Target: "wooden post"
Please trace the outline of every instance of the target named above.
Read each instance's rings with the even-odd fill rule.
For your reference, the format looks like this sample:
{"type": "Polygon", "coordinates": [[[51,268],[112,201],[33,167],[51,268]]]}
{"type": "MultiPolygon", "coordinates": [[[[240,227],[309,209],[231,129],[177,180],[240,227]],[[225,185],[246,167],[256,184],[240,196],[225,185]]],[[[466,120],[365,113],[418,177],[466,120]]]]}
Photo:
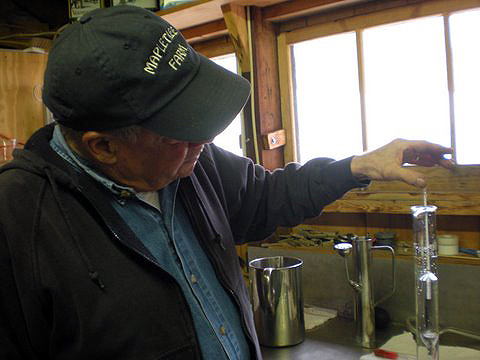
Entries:
{"type": "Polygon", "coordinates": [[[277,48],[275,28],[273,24],[264,21],[261,7],[252,7],[252,22],[253,56],[255,107],[256,128],[259,141],[258,147],[260,149],[260,160],[263,166],[271,170],[284,166],[284,151],[283,146],[271,149],[263,149],[261,142],[262,136],[282,129],[281,109],[278,70],[277,48]]]}
{"type": "MultiPolygon", "coordinates": [[[[252,84],[254,80],[252,76],[251,64],[251,51],[250,53],[251,43],[249,37],[249,33],[247,17],[247,10],[245,7],[229,3],[222,5],[222,9],[224,20],[228,30],[230,38],[234,47],[241,75],[245,78],[252,84]]],[[[257,163],[260,161],[256,144],[256,137],[254,113],[252,110],[252,104],[254,104],[254,93],[252,88],[251,95],[247,103],[244,108],[242,116],[243,120],[244,136],[242,143],[245,155],[257,163]]]]}

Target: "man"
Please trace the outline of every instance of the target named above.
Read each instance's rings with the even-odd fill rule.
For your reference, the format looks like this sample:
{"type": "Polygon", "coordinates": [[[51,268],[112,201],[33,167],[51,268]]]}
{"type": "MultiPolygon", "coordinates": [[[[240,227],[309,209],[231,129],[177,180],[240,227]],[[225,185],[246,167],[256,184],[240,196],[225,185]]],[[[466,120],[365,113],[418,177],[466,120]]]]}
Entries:
{"type": "Polygon", "coordinates": [[[452,165],[442,157],[449,149],[424,142],[399,140],[373,152],[339,161],[323,158],[313,160],[303,166],[292,164],[272,172],[210,144],[211,140],[222,131],[243,107],[249,95],[249,85],[244,79],[223,69],[195,52],[176,29],[152,13],[137,7],[120,6],[90,12],[59,36],[49,56],[43,98],[58,123],[44,127],[31,137],[24,149],[15,151],[15,159],[0,170],[0,282],[0,359],[261,359],[250,306],[234,245],[267,237],[280,225],[291,226],[320,213],[322,208],[355,187],[366,186],[370,180],[400,180],[419,186],[425,185],[420,174],[401,166],[405,162],[427,165],[452,165]]]}

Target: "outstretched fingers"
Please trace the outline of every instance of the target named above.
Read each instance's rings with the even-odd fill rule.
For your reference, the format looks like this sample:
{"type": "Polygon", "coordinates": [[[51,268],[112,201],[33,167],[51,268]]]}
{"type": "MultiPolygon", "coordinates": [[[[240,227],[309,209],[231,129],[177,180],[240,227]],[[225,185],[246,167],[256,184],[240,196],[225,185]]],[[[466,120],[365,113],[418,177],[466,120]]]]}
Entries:
{"type": "Polygon", "coordinates": [[[398,180],[400,180],[406,183],[417,187],[421,187],[421,188],[426,186],[426,182],[423,174],[409,168],[399,168],[397,174],[398,180]]]}
{"type": "Polygon", "coordinates": [[[440,145],[434,144],[424,141],[412,141],[405,144],[407,145],[403,153],[403,163],[406,163],[430,167],[438,164],[439,165],[450,169],[455,164],[452,160],[444,158],[446,154],[452,154],[453,150],[450,148],[444,147],[440,145]]]}

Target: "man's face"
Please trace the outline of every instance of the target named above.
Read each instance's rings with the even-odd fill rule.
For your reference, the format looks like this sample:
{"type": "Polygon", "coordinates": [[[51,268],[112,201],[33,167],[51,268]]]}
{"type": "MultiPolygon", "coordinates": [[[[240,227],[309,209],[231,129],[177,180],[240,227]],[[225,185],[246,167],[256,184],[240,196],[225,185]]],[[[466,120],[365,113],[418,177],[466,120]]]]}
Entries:
{"type": "Polygon", "coordinates": [[[115,165],[115,179],[125,185],[133,187],[136,191],[154,191],[159,190],[178,178],[190,176],[205,144],[212,141],[196,143],[187,142],[168,138],[159,135],[146,129],[141,128],[136,144],[132,144],[116,138],[115,143],[117,147],[117,161],[115,165]]]}

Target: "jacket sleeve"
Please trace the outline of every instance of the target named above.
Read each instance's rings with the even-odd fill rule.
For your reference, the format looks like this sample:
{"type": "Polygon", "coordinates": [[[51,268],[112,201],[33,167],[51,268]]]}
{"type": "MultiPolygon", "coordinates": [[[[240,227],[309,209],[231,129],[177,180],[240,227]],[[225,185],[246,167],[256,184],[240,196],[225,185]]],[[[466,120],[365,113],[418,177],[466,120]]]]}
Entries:
{"type": "Polygon", "coordinates": [[[12,261],[3,234],[0,230],[0,324],[0,359],[17,360],[31,358],[24,353],[27,347],[25,342],[27,338],[26,335],[25,322],[22,315],[18,292],[15,285],[14,276],[12,268],[12,261]]]}
{"type": "Polygon", "coordinates": [[[319,158],[309,161],[303,166],[297,163],[291,163],[284,167],[271,172],[245,158],[238,157],[210,144],[209,148],[222,185],[232,230],[237,243],[261,240],[273,233],[278,226],[294,226],[299,224],[307,218],[318,216],[325,206],[342,197],[345,193],[354,188],[367,186],[370,182],[360,182],[352,175],[350,167],[352,157],[338,161],[328,158],[319,158]]]}

